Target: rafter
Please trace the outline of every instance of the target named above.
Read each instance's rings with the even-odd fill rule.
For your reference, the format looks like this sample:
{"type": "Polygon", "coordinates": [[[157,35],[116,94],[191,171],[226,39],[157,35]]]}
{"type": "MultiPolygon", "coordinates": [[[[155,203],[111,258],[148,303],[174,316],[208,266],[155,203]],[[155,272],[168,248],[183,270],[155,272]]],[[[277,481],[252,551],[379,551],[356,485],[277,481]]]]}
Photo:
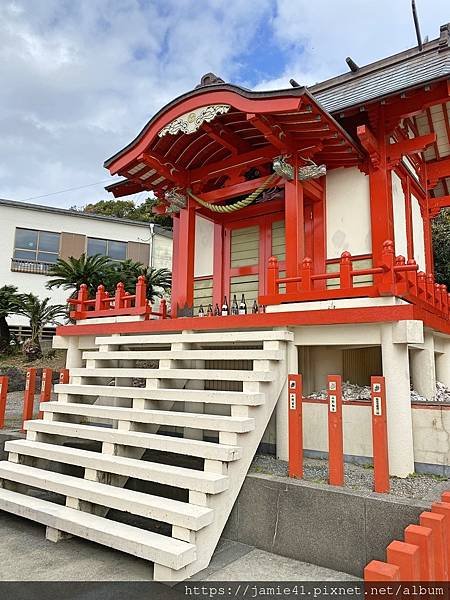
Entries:
{"type": "Polygon", "coordinates": [[[156,170],[158,174],[168,180],[168,181],[184,187],[186,185],[187,181],[186,175],[180,171],[172,164],[163,157],[158,156],[153,151],[151,155],[145,152],[139,156],[139,161],[156,170]]]}
{"type": "Polygon", "coordinates": [[[251,151],[251,146],[244,140],[230,131],[226,129],[224,125],[217,123],[208,123],[204,122],[202,128],[208,135],[211,138],[230,151],[234,156],[241,152],[251,151]]]}
{"type": "Polygon", "coordinates": [[[450,177],[450,157],[439,160],[427,163],[427,176],[430,187],[435,187],[440,179],[447,177],[450,177]]]}
{"type": "Polygon", "coordinates": [[[246,117],[248,122],[249,122],[262,133],[269,143],[279,150],[284,153],[288,151],[289,147],[293,147],[293,141],[290,135],[282,130],[280,125],[275,124],[266,116],[259,115],[252,113],[248,113],[246,117]]]}
{"type": "Polygon", "coordinates": [[[414,138],[406,139],[387,146],[388,161],[392,163],[401,159],[401,157],[405,155],[416,154],[423,151],[429,146],[436,142],[436,133],[430,133],[414,138]]]}

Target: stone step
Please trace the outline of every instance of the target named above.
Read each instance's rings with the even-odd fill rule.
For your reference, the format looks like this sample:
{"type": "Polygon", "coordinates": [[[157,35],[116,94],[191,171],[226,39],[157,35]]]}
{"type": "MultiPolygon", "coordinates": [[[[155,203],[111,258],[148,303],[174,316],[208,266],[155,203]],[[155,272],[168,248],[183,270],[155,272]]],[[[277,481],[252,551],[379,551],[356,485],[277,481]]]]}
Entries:
{"type": "Polygon", "coordinates": [[[141,345],[156,344],[161,345],[175,343],[219,343],[228,342],[232,343],[243,342],[268,341],[293,341],[293,333],[289,331],[266,330],[260,331],[248,330],[244,331],[197,332],[193,333],[169,334],[153,334],[133,335],[111,336],[103,336],[95,338],[96,345],[112,345],[135,344],[141,345]]]}
{"type": "Polygon", "coordinates": [[[97,396],[120,398],[142,398],[152,400],[166,400],[182,402],[187,401],[205,403],[236,405],[255,406],[263,404],[265,397],[263,393],[252,393],[225,391],[205,390],[173,389],[160,388],[156,389],[148,388],[117,386],[89,385],[67,384],[55,384],[54,389],[55,393],[89,396],[97,396]]]}
{"type": "Polygon", "coordinates": [[[229,349],[205,349],[201,350],[160,350],[148,351],[136,350],[114,351],[83,351],[83,359],[110,360],[157,360],[161,359],[182,360],[271,360],[281,361],[284,360],[284,351],[278,350],[246,350],[241,349],[237,350],[229,349]]]}
{"type": "Polygon", "coordinates": [[[218,431],[241,433],[252,431],[255,425],[254,418],[235,417],[197,413],[168,411],[163,410],[137,409],[77,403],[49,402],[43,402],[40,406],[40,411],[62,414],[71,414],[89,417],[144,423],[218,431]]]}
{"type": "Polygon", "coordinates": [[[233,370],[197,369],[156,369],[134,368],[70,368],[70,376],[81,377],[105,377],[118,378],[122,377],[127,378],[142,378],[149,379],[153,378],[164,379],[172,379],[230,381],[252,381],[267,382],[272,381],[276,377],[272,371],[233,370]]]}
{"type": "Polygon", "coordinates": [[[81,449],[34,441],[26,440],[12,440],[5,442],[5,451],[36,458],[94,469],[104,472],[180,488],[211,494],[216,494],[228,489],[229,480],[227,476],[215,473],[181,467],[120,456],[104,454],[81,449]]]}
{"type": "Polygon", "coordinates": [[[190,543],[121,523],[102,517],[63,506],[38,498],[0,488],[0,509],[37,522],[53,528],[130,554],[165,566],[174,570],[178,570],[191,563],[196,559],[196,546],[190,543]]]}
{"type": "Polygon", "coordinates": [[[33,420],[24,422],[27,431],[92,440],[161,451],[200,457],[206,459],[225,461],[233,461],[242,457],[241,447],[163,435],[131,431],[120,431],[112,428],[51,421],[33,420]]]}
{"type": "Polygon", "coordinates": [[[12,462],[0,461],[0,478],[40,489],[75,498],[99,505],[188,529],[197,531],[213,522],[213,510],[208,508],[136,491],[107,484],[62,474],[12,462]]]}

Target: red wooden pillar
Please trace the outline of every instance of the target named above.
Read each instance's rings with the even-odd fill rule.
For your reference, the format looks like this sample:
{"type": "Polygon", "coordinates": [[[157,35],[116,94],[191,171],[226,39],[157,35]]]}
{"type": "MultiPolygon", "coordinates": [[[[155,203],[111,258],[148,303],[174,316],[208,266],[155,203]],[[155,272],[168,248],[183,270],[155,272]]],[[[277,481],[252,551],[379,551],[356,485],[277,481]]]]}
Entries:
{"type": "Polygon", "coordinates": [[[391,182],[391,171],[387,169],[386,158],[386,145],[389,141],[384,129],[384,110],[381,106],[378,117],[378,132],[373,132],[378,143],[378,156],[371,157],[369,164],[370,210],[371,210],[371,230],[373,262],[376,267],[381,261],[382,246],[385,240],[394,240],[393,216],[391,182]]]}
{"type": "Polygon", "coordinates": [[[330,375],[328,378],[327,392],[328,390],[328,440],[329,462],[329,485],[344,486],[344,465],[343,442],[342,400],[342,378],[338,375],[330,375]]]}
{"type": "Polygon", "coordinates": [[[303,439],[302,416],[302,379],[301,375],[295,374],[288,376],[288,412],[289,434],[289,477],[296,478],[303,478],[303,439]]]}
{"type": "MultiPolygon", "coordinates": [[[[41,387],[40,396],[40,403],[49,401],[51,397],[52,385],[52,369],[48,368],[44,368],[42,371],[41,387]]],[[[38,418],[42,419],[43,415],[43,411],[39,411],[38,418]]]]}
{"type": "Polygon", "coordinates": [[[373,451],[374,477],[374,491],[381,493],[388,492],[390,488],[389,473],[388,448],[387,425],[386,404],[385,377],[371,376],[371,383],[372,411],[372,429],[373,451]]]}
{"type": "Polygon", "coordinates": [[[195,218],[196,214],[194,202],[189,198],[187,207],[180,210],[178,238],[177,240],[178,246],[178,270],[177,277],[178,281],[177,290],[177,297],[175,300],[181,308],[186,304],[193,307],[194,297],[194,275],[195,241],[195,218]]]}
{"type": "MultiPolygon", "coordinates": [[[[285,207],[286,265],[286,277],[295,277],[299,275],[300,264],[304,257],[304,206],[303,187],[296,177],[291,181],[286,181],[285,186],[285,207]]],[[[295,292],[298,288],[298,283],[288,283],[286,286],[286,292],[295,292]]],[[[297,171],[297,164],[294,164],[294,170],[297,171]]]]}
{"type": "Polygon", "coordinates": [[[36,380],[36,375],[37,369],[32,367],[27,369],[25,389],[24,397],[23,418],[23,423],[28,420],[32,419],[33,415],[34,401],[35,390],[36,380]]]}
{"type": "Polygon", "coordinates": [[[6,407],[7,396],[8,386],[8,376],[1,376],[0,379],[0,428],[3,428],[4,426],[6,407]]]}
{"type": "Polygon", "coordinates": [[[222,305],[224,294],[224,284],[223,280],[224,276],[224,260],[230,260],[224,257],[223,236],[224,238],[223,223],[214,223],[213,236],[213,310],[215,305],[215,304],[222,305]]]}
{"type": "Polygon", "coordinates": [[[179,263],[179,227],[180,219],[178,214],[174,212],[173,219],[173,241],[172,264],[172,278],[171,301],[171,315],[174,319],[177,315],[178,287],[179,282],[178,279],[179,275],[178,271],[179,263]]]}

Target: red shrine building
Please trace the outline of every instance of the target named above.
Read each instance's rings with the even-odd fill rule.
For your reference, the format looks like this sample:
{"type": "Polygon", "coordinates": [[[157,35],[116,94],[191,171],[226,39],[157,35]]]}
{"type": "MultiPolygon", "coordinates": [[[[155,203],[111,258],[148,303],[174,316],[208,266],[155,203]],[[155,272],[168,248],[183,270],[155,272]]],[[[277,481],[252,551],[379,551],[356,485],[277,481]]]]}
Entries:
{"type": "MultiPolygon", "coordinates": [[[[364,387],[372,375],[384,376],[386,384],[387,430],[390,474],[403,477],[417,470],[448,473],[450,450],[446,429],[450,424],[450,411],[433,403],[437,380],[450,388],[450,291],[434,279],[431,223],[442,208],[450,207],[450,26],[445,24],[436,40],[363,67],[353,64],[349,72],[313,86],[256,92],[225,82],[211,73],[195,88],[164,105],[129,144],[105,162],[107,170],[123,178],[107,188],[116,198],[148,190],[158,198],[157,212],[173,216],[173,286],[170,306],[154,314],[145,299],[145,282],[140,281],[134,294],[109,297],[100,290],[91,300],[83,289],[73,304],[75,323],[58,328],[55,347],[66,348],[69,381],[56,387],[58,401],[44,404],[44,419],[26,422],[27,440],[5,444],[10,453],[7,476],[13,481],[40,483],[34,473],[16,474],[24,455],[30,460],[44,459],[85,467],[85,479],[76,490],[67,476],[58,488],[67,498],[68,511],[52,521],[47,506],[29,506],[29,515],[47,525],[50,540],[66,532],[95,540],[153,561],[155,579],[184,579],[207,566],[258,447],[286,461],[289,456],[287,375],[302,374],[304,397],[325,388],[329,374],[364,387]],[[109,509],[113,507],[169,524],[170,534],[143,532],[112,520],[109,535],[100,534],[109,509]],[[122,487],[129,477],[182,489],[184,503],[152,496],[145,507],[137,493],[122,487]],[[63,438],[89,440],[98,446],[78,452],[57,442],[63,438]],[[411,387],[428,402],[411,403],[411,387]],[[146,366],[148,360],[159,361],[156,369],[146,366]],[[138,378],[142,386],[132,386],[132,378],[138,378]]],[[[362,401],[344,405],[344,451],[349,460],[371,460],[370,413],[362,401]]],[[[326,401],[304,403],[303,448],[313,456],[327,456],[326,401]]],[[[0,498],[0,507],[14,512],[18,498],[0,498]]]]}

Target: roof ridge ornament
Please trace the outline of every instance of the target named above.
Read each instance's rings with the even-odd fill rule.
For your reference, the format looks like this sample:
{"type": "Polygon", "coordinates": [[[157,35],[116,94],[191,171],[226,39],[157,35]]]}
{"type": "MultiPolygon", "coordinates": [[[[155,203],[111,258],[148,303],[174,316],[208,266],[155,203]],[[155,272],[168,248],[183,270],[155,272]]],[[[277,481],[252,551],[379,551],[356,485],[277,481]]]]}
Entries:
{"type": "Polygon", "coordinates": [[[222,84],[226,82],[224,80],[213,73],[212,72],[208,72],[201,77],[200,84],[199,84],[194,88],[196,89],[207,86],[217,84],[222,84]]]}
{"type": "Polygon", "coordinates": [[[216,104],[200,107],[178,117],[162,128],[158,134],[159,137],[163,137],[167,134],[172,135],[176,135],[180,132],[188,135],[194,133],[201,127],[204,122],[208,123],[214,120],[218,115],[227,113],[230,110],[231,106],[226,104],[216,104]]]}
{"type": "MultiPolygon", "coordinates": [[[[298,167],[298,171],[297,175],[299,181],[305,181],[311,179],[316,179],[326,175],[326,165],[317,165],[312,159],[299,157],[307,164],[298,167]]],[[[276,173],[285,179],[291,180],[294,179],[294,167],[288,163],[285,156],[279,156],[274,159],[273,164],[273,168],[276,173]]]]}

